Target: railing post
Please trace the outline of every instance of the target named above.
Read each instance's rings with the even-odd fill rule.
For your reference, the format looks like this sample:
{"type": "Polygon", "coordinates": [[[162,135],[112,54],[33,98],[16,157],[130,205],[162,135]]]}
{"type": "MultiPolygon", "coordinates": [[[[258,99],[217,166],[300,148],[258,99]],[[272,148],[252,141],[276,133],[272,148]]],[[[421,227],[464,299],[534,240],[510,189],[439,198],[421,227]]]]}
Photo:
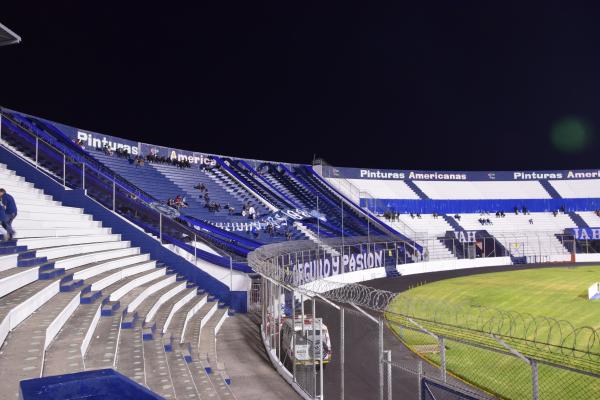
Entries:
{"type": "Polygon", "coordinates": [[[66,156],[63,152],[63,186],[66,190],[66,156]]]}
{"type": "Polygon", "coordinates": [[[194,246],[194,255],[195,263],[197,263],[197,236],[194,232],[194,240],[193,244],[194,246]]]}
{"type": "Polygon", "coordinates": [[[159,234],[160,242],[162,245],[162,213],[159,213],[159,234]]]}
{"type": "Polygon", "coordinates": [[[311,341],[313,358],[312,356],[313,388],[313,392],[312,394],[315,398],[317,394],[317,382],[316,359],[316,339],[315,341],[316,335],[316,299],[314,296],[312,299],[312,334],[311,341]]]}
{"type": "Polygon", "coordinates": [[[113,195],[112,208],[113,212],[115,211],[116,207],[116,184],[114,178],[113,179],[113,195]]]}
{"type": "Polygon", "coordinates": [[[441,378],[443,382],[446,382],[446,359],[445,342],[444,337],[440,336],[439,337],[439,346],[440,360],[441,360],[440,364],[440,368],[441,378]]]}
{"type": "Polygon", "coordinates": [[[530,359],[530,363],[532,371],[532,399],[534,400],[538,400],[539,398],[539,384],[538,369],[538,365],[536,360],[532,359],[530,359]]]}
{"type": "Polygon", "coordinates": [[[379,384],[379,399],[384,400],[384,379],[383,356],[384,349],[383,336],[383,321],[384,320],[380,319],[378,325],[379,325],[378,340],[378,350],[379,384]]]}
{"type": "Polygon", "coordinates": [[[387,366],[386,370],[387,374],[387,398],[388,400],[392,400],[393,399],[392,392],[392,379],[391,350],[387,350],[386,352],[385,350],[386,356],[387,366]]]}
{"type": "Polygon", "coordinates": [[[38,167],[38,159],[39,143],[39,139],[36,135],[35,140],[36,140],[35,145],[35,163],[37,169],[38,167]]]}
{"type": "MultiPolygon", "coordinates": [[[[233,265],[232,257],[230,254],[229,258],[230,264],[230,304],[231,302],[231,293],[233,290],[233,269],[232,265],[233,265]]],[[[230,305],[231,307],[231,304],[230,305]]]]}
{"type": "Polygon", "coordinates": [[[86,164],[82,163],[82,188],[84,191],[85,193],[85,165],[86,164]]]}
{"type": "Polygon", "coordinates": [[[421,400],[422,398],[422,382],[423,368],[422,361],[419,361],[418,364],[418,399],[421,400]]]}
{"type": "Polygon", "coordinates": [[[344,307],[340,307],[340,369],[341,367],[340,374],[341,383],[340,390],[340,399],[344,400],[345,396],[345,318],[344,307]]]}

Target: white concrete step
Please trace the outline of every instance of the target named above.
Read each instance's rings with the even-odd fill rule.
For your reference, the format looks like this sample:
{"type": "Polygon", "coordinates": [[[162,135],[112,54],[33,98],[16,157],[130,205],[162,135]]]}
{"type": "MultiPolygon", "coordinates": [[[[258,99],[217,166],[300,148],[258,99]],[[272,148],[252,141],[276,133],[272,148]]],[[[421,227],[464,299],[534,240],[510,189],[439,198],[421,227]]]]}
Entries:
{"type": "Polygon", "coordinates": [[[39,199],[27,197],[20,197],[17,195],[14,196],[16,204],[18,209],[29,209],[28,206],[42,206],[46,208],[59,207],[61,206],[61,203],[56,201],[51,200],[39,199]]]}
{"type": "Polygon", "coordinates": [[[16,239],[25,238],[54,237],[68,236],[81,235],[85,235],[89,234],[93,235],[104,234],[111,234],[111,228],[38,228],[24,228],[17,231],[15,237],[16,239]]]}
{"type": "Polygon", "coordinates": [[[57,202],[52,204],[48,203],[40,202],[22,202],[17,204],[18,212],[44,213],[60,215],[69,214],[75,214],[82,215],[84,211],[80,208],[70,207],[61,205],[57,202]]]}
{"type": "Polygon", "coordinates": [[[93,253],[70,257],[56,261],[55,262],[55,268],[65,268],[66,270],[90,263],[113,259],[116,258],[140,254],[140,249],[136,247],[130,247],[122,249],[102,251],[93,253]]]}
{"type": "Polygon", "coordinates": [[[149,261],[150,259],[149,254],[138,254],[136,255],[128,256],[104,262],[90,267],[82,271],[78,271],[73,274],[73,279],[88,279],[95,276],[105,272],[132,265],[148,261],[153,263],[156,264],[155,261],[149,261]]]}
{"type": "Polygon", "coordinates": [[[19,214],[13,222],[14,230],[40,228],[101,228],[101,222],[92,220],[82,221],[76,221],[60,220],[56,219],[52,220],[39,220],[22,218],[19,214]]]}
{"type": "Polygon", "coordinates": [[[124,249],[130,247],[130,241],[108,241],[110,242],[91,243],[81,244],[68,246],[68,245],[42,249],[37,250],[36,255],[38,257],[46,257],[50,259],[65,257],[78,254],[93,252],[124,249]]]}
{"type": "Polygon", "coordinates": [[[102,234],[100,235],[82,235],[59,237],[36,238],[22,239],[17,240],[17,245],[24,245],[28,247],[28,249],[35,249],[66,245],[64,246],[89,243],[106,242],[118,241],[121,240],[121,236],[117,234],[102,234]]]}
{"type": "Polygon", "coordinates": [[[34,211],[24,210],[26,211],[19,210],[18,215],[19,219],[33,220],[34,219],[40,221],[51,221],[55,220],[66,221],[74,221],[83,222],[92,220],[92,216],[87,214],[65,213],[59,213],[60,209],[58,209],[56,213],[34,211]]]}

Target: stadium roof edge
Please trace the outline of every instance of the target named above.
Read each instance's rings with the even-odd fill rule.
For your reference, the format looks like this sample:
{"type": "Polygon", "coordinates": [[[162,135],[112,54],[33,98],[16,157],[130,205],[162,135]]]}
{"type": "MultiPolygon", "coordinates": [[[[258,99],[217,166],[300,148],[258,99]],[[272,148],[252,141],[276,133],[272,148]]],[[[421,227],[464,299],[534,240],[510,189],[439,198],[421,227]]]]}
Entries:
{"type": "Polygon", "coordinates": [[[1,23],[0,24],[0,46],[2,46],[20,43],[21,41],[21,37],[7,27],[1,23]]]}

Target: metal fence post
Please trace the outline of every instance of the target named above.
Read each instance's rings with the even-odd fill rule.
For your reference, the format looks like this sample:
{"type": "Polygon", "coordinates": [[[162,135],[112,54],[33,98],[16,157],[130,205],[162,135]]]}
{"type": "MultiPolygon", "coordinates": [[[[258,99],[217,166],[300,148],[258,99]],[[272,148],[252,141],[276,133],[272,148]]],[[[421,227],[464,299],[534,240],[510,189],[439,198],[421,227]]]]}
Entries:
{"type": "Polygon", "coordinates": [[[39,139],[36,135],[35,142],[35,163],[37,169],[38,167],[38,163],[39,145],[39,139]]]}
{"type": "Polygon", "coordinates": [[[341,400],[344,400],[345,396],[345,346],[345,316],[344,309],[342,306],[340,309],[340,369],[341,367],[340,374],[341,378],[340,397],[341,400]]]}
{"type": "MultiPolygon", "coordinates": [[[[294,349],[296,348],[296,337],[297,333],[295,332],[296,314],[295,315],[296,309],[296,305],[295,292],[296,291],[292,290],[292,327],[293,325],[292,341],[291,348],[294,349]]],[[[291,358],[292,367],[292,371],[293,381],[297,382],[296,362],[294,358],[291,358]]]]}
{"type": "Polygon", "coordinates": [[[378,349],[379,349],[378,353],[379,369],[379,396],[380,400],[384,400],[384,379],[383,356],[383,351],[384,353],[383,346],[384,348],[383,339],[383,321],[384,320],[380,319],[378,325],[379,325],[378,340],[378,349]]]}
{"type": "Polygon", "coordinates": [[[421,400],[422,398],[422,382],[423,368],[422,361],[419,361],[418,366],[418,399],[421,400]]]}
{"type": "Polygon", "coordinates": [[[162,245],[162,213],[159,213],[159,236],[160,242],[162,245]]]}
{"type": "Polygon", "coordinates": [[[323,338],[324,336],[322,330],[322,319],[320,325],[320,330],[321,330],[319,338],[320,338],[320,349],[319,353],[320,363],[320,369],[319,373],[320,381],[320,400],[324,400],[324,378],[323,357],[323,338]]]}
{"type": "Polygon", "coordinates": [[[195,233],[194,235],[194,255],[195,263],[197,263],[197,237],[195,233]]]}
{"type": "Polygon", "coordinates": [[[66,156],[63,152],[63,186],[66,190],[66,156]]]}
{"type": "Polygon", "coordinates": [[[312,299],[312,336],[311,341],[313,358],[312,362],[313,366],[313,394],[312,392],[313,397],[316,397],[316,387],[317,383],[316,376],[317,375],[316,368],[316,350],[315,352],[316,343],[315,339],[316,335],[316,299],[314,296],[312,299]]]}
{"type": "Polygon", "coordinates": [[[532,371],[532,399],[534,400],[538,400],[539,398],[539,384],[538,369],[538,365],[536,360],[532,359],[530,359],[530,363],[532,371]]]}
{"type": "Polygon", "coordinates": [[[85,165],[86,164],[82,163],[82,188],[85,192],[85,165]]]}
{"type": "Polygon", "coordinates": [[[113,212],[115,211],[116,207],[115,208],[116,200],[116,184],[114,178],[113,179],[113,195],[112,208],[113,212]]]}
{"type": "Polygon", "coordinates": [[[445,342],[444,337],[440,336],[439,337],[439,348],[441,363],[440,368],[441,378],[445,383],[446,381],[446,361],[445,342]]]}
{"type": "Polygon", "coordinates": [[[391,350],[387,350],[385,351],[386,355],[385,360],[387,361],[387,365],[386,369],[387,375],[387,398],[388,400],[392,400],[393,399],[392,392],[392,379],[391,350]]]}

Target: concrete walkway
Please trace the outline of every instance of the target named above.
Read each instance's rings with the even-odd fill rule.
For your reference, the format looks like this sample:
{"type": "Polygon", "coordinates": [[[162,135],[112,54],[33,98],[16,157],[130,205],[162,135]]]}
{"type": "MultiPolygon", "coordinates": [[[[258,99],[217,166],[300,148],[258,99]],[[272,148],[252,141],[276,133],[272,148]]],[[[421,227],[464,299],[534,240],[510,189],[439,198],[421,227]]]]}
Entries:
{"type": "Polygon", "coordinates": [[[248,314],[236,314],[235,316],[226,319],[223,327],[217,336],[217,355],[219,362],[223,362],[232,381],[231,388],[238,400],[279,400],[283,399],[293,400],[302,398],[284,380],[272,366],[266,353],[260,336],[259,327],[248,314]]]}

